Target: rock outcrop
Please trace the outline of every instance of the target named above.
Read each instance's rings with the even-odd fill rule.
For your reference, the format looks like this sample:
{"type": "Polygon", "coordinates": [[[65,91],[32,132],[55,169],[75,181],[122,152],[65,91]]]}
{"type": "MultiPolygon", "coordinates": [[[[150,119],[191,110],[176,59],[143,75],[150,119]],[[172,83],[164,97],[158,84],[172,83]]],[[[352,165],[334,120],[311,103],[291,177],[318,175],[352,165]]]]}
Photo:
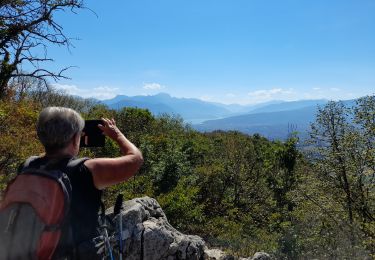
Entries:
{"type": "Polygon", "coordinates": [[[226,253],[218,249],[207,249],[206,247],[205,252],[204,259],[207,260],[253,260],[272,260],[273,258],[268,254],[264,252],[259,252],[255,253],[253,257],[245,258],[238,258],[234,256],[226,254],[226,253]]]}
{"type": "MultiPolygon", "coordinates": [[[[173,228],[169,223],[165,214],[156,200],[148,197],[143,197],[123,202],[121,213],[123,229],[122,235],[123,243],[123,253],[124,259],[131,260],[141,260],[139,259],[153,260],[166,259],[164,260],[181,259],[213,259],[237,259],[232,256],[225,255],[221,250],[207,248],[204,241],[201,237],[193,235],[186,235],[173,228]]],[[[272,258],[265,258],[257,256],[259,258],[244,258],[247,259],[267,260],[272,258]]],[[[113,212],[113,208],[107,209],[108,215],[113,212]]],[[[116,223],[118,220],[118,216],[113,219],[116,223]]]]}
{"type": "MultiPolygon", "coordinates": [[[[122,211],[123,232],[122,236],[124,243],[123,254],[125,258],[130,260],[147,259],[153,260],[162,259],[202,259],[204,254],[205,244],[202,238],[198,236],[188,235],[183,234],[171,226],[160,206],[156,200],[148,197],[143,197],[124,202],[122,211]]],[[[110,213],[114,209],[108,209],[110,213]]],[[[114,220],[117,221],[116,217],[114,220]]]]}

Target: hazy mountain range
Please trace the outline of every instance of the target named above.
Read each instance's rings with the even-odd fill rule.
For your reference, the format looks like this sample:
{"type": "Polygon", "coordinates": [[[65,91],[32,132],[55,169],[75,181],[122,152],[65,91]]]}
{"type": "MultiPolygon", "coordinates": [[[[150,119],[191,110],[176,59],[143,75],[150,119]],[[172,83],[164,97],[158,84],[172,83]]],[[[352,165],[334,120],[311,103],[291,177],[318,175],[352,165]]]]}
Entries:
{"type": "MultiPolygon", "coordinates": [[[[162,93],[152,96],[129,96],[119,95],[112,99],[100,101],[113,109],[120,109],[124,107],[135,107],[148,109],[155,115],[166,113],[180,115],[186,122],[191,124],[196,129],[200,131],[229,130],[236,130],[250,134],[258,133],[270,139],[285,139],[289,133],[295,131],[299,132],[301,137],[307,136],[310,125],[314,120],[318,107],[326,104],[329,100],[318,100],[282,101],[273,101],[255,105],[241,105],[235,104],[229,105],[218,103],[204,101],[192,98],[181,98],[171,97],[169,94],[162,93]]],[[[348,105],[353,104],[355,100],[343,101],[348,105]]]]}
{"type": "Polygon", "coordinates": [[[166,113],[179,115],[187,122],[200,122],[211,119],[215,119],[225,117],[233,114],[232,110],[228,109],[225,105],[203,101],[198,99],[188,98],[179,98],[171,97],[169,94],[163,93],[151,96],[133,96],[133,97],[121,95],[109,100],[101,101],[111,108],[118,109],[129,106],[130,107],[147,108],[155,115],[166,113]]]}

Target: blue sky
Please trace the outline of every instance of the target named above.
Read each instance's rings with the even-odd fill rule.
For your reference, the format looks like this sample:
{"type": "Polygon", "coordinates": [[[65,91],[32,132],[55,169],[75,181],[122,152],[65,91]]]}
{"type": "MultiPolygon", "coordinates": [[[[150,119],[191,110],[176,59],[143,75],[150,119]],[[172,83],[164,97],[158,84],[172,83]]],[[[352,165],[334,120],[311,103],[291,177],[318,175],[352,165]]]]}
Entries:
{"type": "Polygon", "coordinates": [[[252,104],[272,100],[289,100],[322,98],[335,99],[348,99],[375,93],[375,0],[313,0],[141,0],[101,1],[87,0],[85,4],[97,14],[84,10],[75,15],[67,13],[58,14],[56,18],[63,26],[67,35],[81,39],[72,41],[75,47],[69,51],[65,48],[50,47],[48,54],[56,59],[53,68],[75,65],[68,73],[72,80],[60,80],[57,86],[75,94],[103,99],[112,97],[118,94],[131,95],[148,95],[165,92],[177,97],[191,97],[226,103],[252,104]]]}

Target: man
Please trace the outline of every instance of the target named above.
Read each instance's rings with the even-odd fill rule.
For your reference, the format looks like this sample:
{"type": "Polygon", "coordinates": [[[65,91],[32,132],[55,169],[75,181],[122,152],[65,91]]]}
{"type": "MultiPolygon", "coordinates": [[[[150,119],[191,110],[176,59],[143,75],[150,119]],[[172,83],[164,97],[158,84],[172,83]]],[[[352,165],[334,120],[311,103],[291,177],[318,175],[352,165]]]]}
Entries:
{"type": "MultiPolygon", "coordinates": [[[[68,174],[72,187],[72,199],[70,211],[70,221],[73,235],[74,247],[83,253],[90,243],[91,239],[97,236],[98,214],[101,202],[102,190],[107,187],[120,183],[127,180],[135,174],[141,166],[143,162],[142,154],[139,149],[126,138],[117,127],[114,119],[101,118],[103,123],[97,126],[102,130],[104,134],[116,142],[120,148],[122,156],[115,158],[100,158],[88,159],[81,164],[72,172],[68,174]]],[[[71,109],[62,107],[49,107],[44,109],[40,114],[37,125],[37,131],[38,137],[45,149],[45,155],[37,158],[32,161],[30,167],[42,167],[55,162],[55,168],[64,167],[69,159],[77,156],[79,152],[80,140],[84,125],[84,121],[80,115],[75,111],[71,109]]]]}

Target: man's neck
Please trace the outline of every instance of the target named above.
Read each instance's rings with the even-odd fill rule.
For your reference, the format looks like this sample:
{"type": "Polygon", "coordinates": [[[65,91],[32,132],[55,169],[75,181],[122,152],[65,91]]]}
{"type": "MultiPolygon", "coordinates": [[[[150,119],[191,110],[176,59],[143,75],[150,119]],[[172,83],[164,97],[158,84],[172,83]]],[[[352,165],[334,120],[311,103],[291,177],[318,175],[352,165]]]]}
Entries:
{"type": "Polygon", "coordinates": [[[67,150],[63,149],[65,150],[61,150],[56,152],[48,153],[46,151],[45,157],[52,158],[65,158],[74,157],[75,155],[71,152],[67,150]]]}

